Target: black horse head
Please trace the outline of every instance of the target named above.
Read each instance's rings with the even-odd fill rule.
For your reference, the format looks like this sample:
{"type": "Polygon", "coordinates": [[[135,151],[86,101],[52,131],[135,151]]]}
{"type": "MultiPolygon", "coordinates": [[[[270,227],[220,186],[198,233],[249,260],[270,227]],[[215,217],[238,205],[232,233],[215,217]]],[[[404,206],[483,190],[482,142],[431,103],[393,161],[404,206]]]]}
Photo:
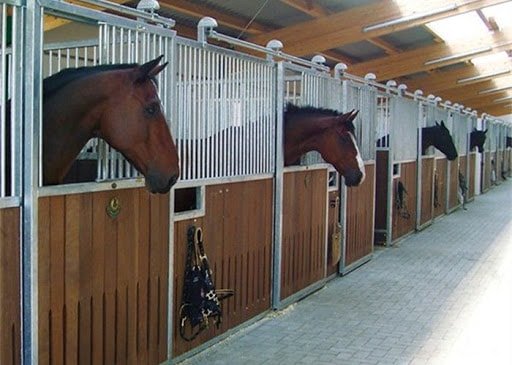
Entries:
{"type": "Polygon", "coordinates": [[[487,129],[482,131],[476,130],[476,127],[470,134],[470,151],[477,147],[478,152],[483,153],[484,151],[484,145],[486,138],[487,129]]]}
{"type": "Polygon", "coordinates": [[[422,149],[424,154],[428,147],[433,146],[439,150],[446,155],[447,159],[451,161],[456,159],[458,155],[457,151],[452,138],[449,131],[446,127],[443,120],[440,125],[436,120],[435,126],[423,128],[422,133],[422,149]]]}

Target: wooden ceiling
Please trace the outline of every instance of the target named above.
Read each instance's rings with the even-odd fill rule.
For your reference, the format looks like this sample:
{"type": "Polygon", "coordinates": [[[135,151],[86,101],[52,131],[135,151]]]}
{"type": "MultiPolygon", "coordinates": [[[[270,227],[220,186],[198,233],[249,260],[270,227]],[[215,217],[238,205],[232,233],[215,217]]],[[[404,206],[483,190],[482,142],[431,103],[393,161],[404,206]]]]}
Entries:
{"type": "MultiPolygon", "coordinates": [[[[512,114],[512,100],[496,103],[497,98],[508,96],[507,92],[512,92],[512,73],[487,77],[466,83],[460,80],[481,75],[477,69],[464,54],[482,48],[481,55],[505,51],[512,56],[512,22],[509,28],[499,29],[494,20],[486,18],[480,9],[507,2],[512,0],[458,0],[455,7],[445,0],[411,0],[405,2],[410,8],[399,8],[394,0],[336,0],[164,0],[160,0],[160,14],[176,19],[176,28],[179,36],[195,38],[197,21],[204,16],[215,17],[221,30],[233,34],[243,34],[242,39],[263,45],[272,39],[278,39],[284,43],[284,52],[301,57],[310,57],[315,54],[323,54],[331,66],[340,61],[347,64],[349,73],[362,76],[370,72],[375,73],[379,82],[393,79],[400,83],[405,83],[410,91],[421,89],[425,95],[431,94],[495,116],[512,114]],[[449,46],[426,27],[426,23],[464,13],[476,11],[491,32],[467,42],[449,46]],[[398,38],[407,41],[407,32],[415,29],[429,35],[429,41],[404,47],[388,39],[398,38]],[[413,14],[422,14],[427,16],[364,32],[365,27],[401,18],[413,14]],[[260,6],[266,6],[276,13],[282,12],[282,22],[271,21],[259,12],[250,13],[249,9],[256,9],[260,6]],[[370,55],[354,56],[345,51],[351,47],[355,49],[370,47],[378,51],[370,55]],[[495,87],[494,83],[499,77],[501,86],[511,86],[510,90],[480,93],[495,87]],[[441,62],[431,62],[451,55],[459,55],[441,62]],[[287,23],[282,27],[275,23],[287,23]],[[291,18],[300,20],[292,22],[291,18]]],[[[113,0],[134,7],[139,1],[113,0]]],[[[509,56],[508,68],[512,70],[512,57],[509,56]]],[[[272,14],[278,19],[281,14],[272,14]]],[[[46,30],[51,24],[45,24],[46,30]]],[[[52,24],[53,28],[61,24],[52,24]]]]}
{"type": "MultiPolygon", "coordinates": [[[[469,61],[470,57],[460,57],[442,62],[430,64],[425,62],[455,54],[463,54],[482,47],[490,47],[480,55],[503,51],[512,52],[512,27],[507,29],[498,29],[493,19],[486,19],[480,10],[480,15],[493,33],[489,36],[483,36],[470,42],[457,45],[456,49],[445,44],[434,35],[434,43],[402,49],[381,37],[420,26],[432,21],[506,2],[502,0],[474,0],[458,1],[457,6],[450,10],[391,26],[365,32],[363,27],[407,16],[392,0],[376,1],[334,12],[321,4],[323,0],[274,0],[305,14],[310,19],[282,27],[271,26],[257,17],[247,26],[251,19],[233,15],[233,8],[223,9],[223,1],[189,0],[160,0],[161,9],[179,17],[190,18],[197,20],[204,16],[214,17],[222,27],[245,32],[245,39],[263,45],[272,39],[279,39],[285,46],[284,51],[297,56],[308,56],[314,54],[322,54],[331,62],[345,62],[349,67],[347,72],[362,76],[369,72],[375,73],[380,81],[394,79],[407,85],[409,90],[422,89],[425,95],[432,94],[477,110],[498,116],[512,113],[512,103],[493,103],[495,99],[503,96],[505,92],[480,94],[481,90],[491,89],[493,85],[493,78],[486,78],[470,84],[457,82],[458,80],[480,75],[478,71],[469,61]],[[368,42],[383,50],[383,56],[371,59],[355,59],[339,51],[340,47],[362,41],[368,42]],[[456,64],[461,67],[445,67],[456,64]]],[[[424,13],[448,6],[446,0],[410,1],[411,12],[424,13]]],[[[177,21],[178,35],[195,37],[196,30],[177,21]]],[[[500,76],[512,87],[512,74],[500,76]]],[[[240,6],[256,0],[239,0],[240,6]]]]}

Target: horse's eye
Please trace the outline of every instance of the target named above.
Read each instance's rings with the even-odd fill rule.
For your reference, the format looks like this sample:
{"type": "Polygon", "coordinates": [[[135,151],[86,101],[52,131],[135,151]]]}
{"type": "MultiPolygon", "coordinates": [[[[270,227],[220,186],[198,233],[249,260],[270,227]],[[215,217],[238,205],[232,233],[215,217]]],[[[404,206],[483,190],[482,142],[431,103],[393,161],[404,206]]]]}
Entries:
{"type": "Polygon", "coordinates": [[[159,110],[159,106],[156,104],[151,104],[145,108],[145,113],[150,116],[154,116],[159,110]]]}

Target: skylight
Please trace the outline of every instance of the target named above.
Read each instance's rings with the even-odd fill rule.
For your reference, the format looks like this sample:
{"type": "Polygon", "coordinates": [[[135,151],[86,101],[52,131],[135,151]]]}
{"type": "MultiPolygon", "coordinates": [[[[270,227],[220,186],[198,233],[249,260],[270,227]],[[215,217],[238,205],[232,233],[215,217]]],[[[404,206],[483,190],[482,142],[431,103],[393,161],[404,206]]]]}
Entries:
{"type": "Polygon", "coordinates": [[[475,11],[470,12],[450,17],[440,20],[432,22],[426,24],[429,28],[448,44],[457,42],[463,40],[467,40],[487,34],[489,31],[475,11]]]}
{"type": "Polygon", "coordinates": [[[512,67],[510,60],[506,52],[499,52],[488,55],[473,58],[471,61],[473,64],[481,70],[488,70],[503,69],[508,67],[512,67]]]}
{"type": "Polygon", "coordinates": [[[507,2],[501,4],[489,7],[482,9],[482,11],[487,18],[494,18],[500,29],[512,26],[511,20],[512,16],[512,2],[507,2]]]}

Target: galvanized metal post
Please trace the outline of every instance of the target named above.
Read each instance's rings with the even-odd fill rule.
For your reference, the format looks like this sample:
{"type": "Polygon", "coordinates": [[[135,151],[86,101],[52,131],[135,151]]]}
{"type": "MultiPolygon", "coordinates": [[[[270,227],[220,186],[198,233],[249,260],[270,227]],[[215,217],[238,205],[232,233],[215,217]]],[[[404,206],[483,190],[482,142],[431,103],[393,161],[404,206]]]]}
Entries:
{"type": "MultiPolygon", "coordinates": [[[[347,216],[346,212],[347,208],[347,188],[345,184],[344,177],[341,175],[339,175],[339,192],[340,196],[339,213],[341,228],[341,240],[340,244],[342,249],[342,257],[340,258],[340,262],[338,270],[339,274],[343,274],[345,272],[346,266],[347,237],[347,228],[346,230],[347,222],[347,216]]],[[[342,111],[347,113],[348,103],[348,81],[344,80],[342,83],[342,111]]],[[[334,69],[336,70],[340,69],[340,73],[346,69],[346,64],[334,69]]]]}
{"type": "Polygon", "coordinates": [[[40,184],[40,143],[42,115],[41,111],[42,101],[41,79],[42,71],[41,63],[43,36],[43,11],[36,0],[27,0],[25,11],[26,18],[24,42],[25,46],[24,64],[25,88],[24,108],[25,116],[24,123],[23,166],[22,223],[23,227],[22,236],[22,345],[22,364],[38,364],[38,269],[37,265],[38,251],[38,188],[40,184]]]}
{"type": "Polygon", "coordinates": [[[278,62],[276,69],[277,74],[276,81],[276,94],[275,98],[276,102],[276,124],[275,133],[276,137],[275,150],[275,172],[274,195],[274,246],[273,251],[274,253],[272,279],[272,305],[274,309],[279,309],[281,304],[281,286],[282,248],[283,230],[282,232],[283,218],[283,172],[284,168],[283,131],[284,122],[283,118],[284,102],[284,66],[283,62],[278,62]]]}
{"type": "Polygon", "coordinates": [[[418,106],[417,136],[417,178],[416,201],[416,230],[420,229],[421,223],[422,197],[423,182],[422,173],[422,165],[423,161],[422,150],[422,134],[423,108],[424,106],[422,102],[417,100],[418,106]]]}

